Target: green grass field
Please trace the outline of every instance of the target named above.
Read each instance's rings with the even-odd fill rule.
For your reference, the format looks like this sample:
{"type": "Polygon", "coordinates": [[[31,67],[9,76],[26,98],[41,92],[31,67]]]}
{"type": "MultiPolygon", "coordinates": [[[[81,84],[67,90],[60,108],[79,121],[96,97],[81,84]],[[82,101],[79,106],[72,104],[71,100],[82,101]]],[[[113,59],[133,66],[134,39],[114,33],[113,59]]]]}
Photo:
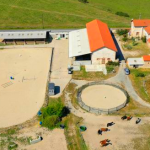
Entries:
{"type": "Polygon", "coordinates": [[[85,4],[82,3],[77,0],[0,0],[0,29],[4,29],[35,28],[43,28],[42,19],[44,23],[44,28],[78,28],[85,27],[85,23],[86,23],[96,18],[101,20],[107,23],[111,27],[130,27],[130,20],[133,18],[138,18],[140,13],[142,14],[141,18],[150,18],[149,8],[150,8],[150,0],[89,0],[89,3],[85,4]],[[129,14],[131,16],[128,18],[118,16],[114,14],[118,11],[121,11],[129,14]]]}

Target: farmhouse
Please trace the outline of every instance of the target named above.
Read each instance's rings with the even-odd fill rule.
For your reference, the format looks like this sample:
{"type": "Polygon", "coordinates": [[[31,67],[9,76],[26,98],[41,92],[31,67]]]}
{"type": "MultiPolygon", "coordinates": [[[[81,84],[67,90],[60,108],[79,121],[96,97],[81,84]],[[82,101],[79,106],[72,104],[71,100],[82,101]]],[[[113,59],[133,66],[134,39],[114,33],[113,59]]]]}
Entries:
{"type": "Polygon", "coordinates": [[[144,19],[140,20],[142,19],[136,20],[135,19],[131,21],[131,29],[129,34],[131,34],[129,35],[133,37],[137,37],[141,38],[145,36],[146,36],[147,41],[150,37],[150,19],[144,19]]]}
{"type": "Polygon", "coordinates": [[[72,31],[69,34],[69,56],[70,58],[74,58],[74,64],[77,64],[78,62],[83,65],[98,65],[105,64],[109,61],[115,61],[116,59],[116,55],[117,49],[110,31],[106,23],[104,23],[101,21],[96,19],[86,24],[86,28],[78,30],[72,31]]]}

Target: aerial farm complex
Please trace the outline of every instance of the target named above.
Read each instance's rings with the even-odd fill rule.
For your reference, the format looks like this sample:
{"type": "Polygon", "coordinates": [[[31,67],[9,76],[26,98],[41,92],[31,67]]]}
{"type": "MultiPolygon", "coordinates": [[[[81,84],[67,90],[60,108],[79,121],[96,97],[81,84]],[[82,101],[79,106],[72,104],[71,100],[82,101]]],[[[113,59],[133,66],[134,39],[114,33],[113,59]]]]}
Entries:
{"type": "Polygon", "coordinates": [[[131,19],[131,28],[111,28],[104,22],[98,19],[94,19],[86,23],[84,28],[80,29],[56,30],[51,29],[29,30],[0,30],[0,124],[0,137],[4,134],[5,142],[0,139],[1,146],[0,149],[11,148],[23,149],[50,150],[60,149],[63,150],[72,150],[76,149],[81,150],[97,150],[101,149],[114,150],[118,149],[125,150],[135,150],[133,143],[142,138],[144,143],[149,136],[142,129],[148,130],[150,125],[149,119],[150,109],[149,97],[150,91],[149,85],[150,67],[150,19],[131,19]],[[6,133],[8,133],[10,140],[6,140],[6,133]]]}

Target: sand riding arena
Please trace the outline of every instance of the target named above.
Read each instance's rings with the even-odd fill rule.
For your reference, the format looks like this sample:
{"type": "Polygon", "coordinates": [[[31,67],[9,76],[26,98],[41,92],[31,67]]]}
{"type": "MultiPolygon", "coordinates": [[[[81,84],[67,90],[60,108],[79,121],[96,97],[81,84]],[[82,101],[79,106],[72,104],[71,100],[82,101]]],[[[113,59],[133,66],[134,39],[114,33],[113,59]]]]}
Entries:
{"type": "Polygon", "coordinates": [[[97,114],[108,114],[116,111],[122,108],[126,105],[128,96],[127,92],[119,86],[111,83],[105,82],[94,82],[84,85],[78,89],[77,95],[77,99],[80,106],[84,109],[90,112],[97,114]]]}
{"type": "Polygon", "coordinates": [[[48,80],[48,74],[50,66],[50,61],[52,49],[50,48],[18,48],[14,49],[6,49],[0,50],[0,120],[1,120],[0,124],[0,128],[14,125],[22,123],[34,117],[42,106],[44,102],[46,89],[46,85],[48,80]]]}

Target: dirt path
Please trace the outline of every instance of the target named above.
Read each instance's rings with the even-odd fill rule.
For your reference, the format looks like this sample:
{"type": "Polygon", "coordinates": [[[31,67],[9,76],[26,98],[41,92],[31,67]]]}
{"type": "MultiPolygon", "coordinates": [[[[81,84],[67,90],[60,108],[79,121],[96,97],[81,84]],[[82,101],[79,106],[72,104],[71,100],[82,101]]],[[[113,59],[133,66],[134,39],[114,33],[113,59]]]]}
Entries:
{"type": "Polygon", "coordinates": [[[59,129],[55,129],[52,131],[50,131],[45,128],[35,127],[31,127],[33,128],[28,128],[21,130],[21,131],[18,136],[22,137],[31,136],[36,139],[37,135],[41,135],[43,139],[41,142],[35,144],[29,145],[22,145],[20,146],[19,144],[19,149],[34,150],[67,150],[66,142],[64,132],[64,130],[59,129]]]}

